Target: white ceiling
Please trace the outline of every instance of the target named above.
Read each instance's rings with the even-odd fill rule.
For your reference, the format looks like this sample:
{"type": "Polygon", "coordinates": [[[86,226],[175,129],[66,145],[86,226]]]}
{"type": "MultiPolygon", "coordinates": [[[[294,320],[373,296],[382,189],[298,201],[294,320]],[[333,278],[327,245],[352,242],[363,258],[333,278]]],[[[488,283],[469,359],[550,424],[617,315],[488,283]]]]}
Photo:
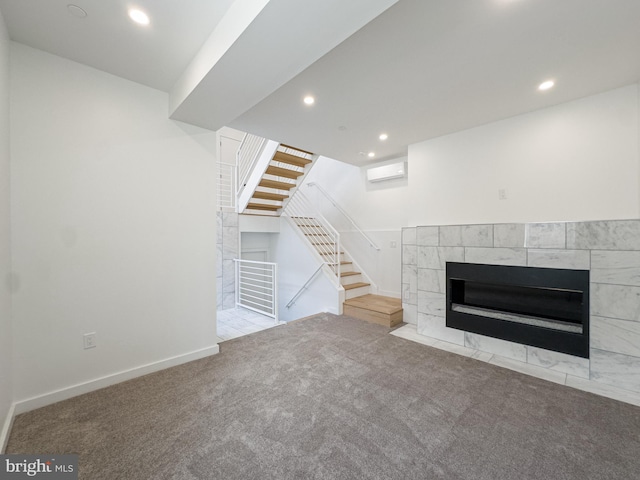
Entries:
{"type": "MultiPolygon", "coordinates": [[[[401,0],[320,58],[294,59],[303,69],[292,69],[271,91],[264,90],[247,104],[247,95],[237,100],[242,106],[224,119],[227,125],[357,165],[406,155],[408,145],[413,143],[640,81],[640,0],[401,0]],[[556,79],[556,88],[543,93],[535,87],[546,78],[556,79]],[[313,107],[306,107],[301,100],[309,92],[318,99],[313,107]],[[390,135],[385,143],[376,139],[383,130],[390,135]],[[374,160],[358,153],[376,151],[374,160]]],[[[145,29],[134,25],[124,14],[129,3],[123,0],[0,0],[0,8],[12,39],[168,92],[233,2],[229,0],[138,0],[136,4],[149,12],[153,24],[145,29]],[[66,9],[67,3],[76,3],[90,14],[85,20],[73,17],[66,9]]],[[[204,106],[197,115],[183,114],[176,118],[210,128],[223,121],[215,116],[215,103],[224,95],[227,104],[244,90],[255,92],[248,83],[260,84],[264,78],[242,78],[242,89],[230,96],[229,90],[200,83],[197,102],[204,106]],[[211,99],[211,118],[207,118],[207,99],[211,99]]],[[[316,21],[330,22],[333,11],[328,11],[316,21]]],[[[269,33],[275,37],[287,33],[276,27],[269,33]]],[[[288,62],[276,53],[272,52],[273,61],[288,62]]],[[[320,32],[309,32],[311,43],[320,32]]],[[[270,0],[276,6],[285,0],[270,0]]]]}
{"type": "Polygon", "coordinates": [[[296,0],[239,0],[231,9],[171,92],[170,97],[171,118],[184,121],[215,130],[225,125],[255,105],[331,50],[399,0],[326,0],[311,2],[296,0]],[[225,39],[234,38],[226,48],[220,48],[223,39],[219,32],[230,32],[231,26],[242,33],[238,39],[233,35],[224,35],[225,39]],[[240,5],[244,19],[237,21],[231,20],[240,5]],[[220,56],[213,54],[215,50],[224,50],[220,56]],[[248,10],[252,3],[256,8],[248,10]],[[203,55],[210,50],[212,55],[203,55]]]}
{"type": "Polygon", "coordinates": [[[405,155],[410,144],[636,82],[640,79],[640,0],[401,0],[387,11],[271,95],[231,123],[232,127],[258,134],[350,163],[359,164],[372,162],[358,153],[374,151],[378,160],[405,155]],[[537,84],[548,78],[556,79],[556,87],[544,93],[537,91],[537,84]],[[299,101],[307,91],[316,95],[316,104],[310,109],[299,101]],[[382,131],[390,134],[387,142],[380,142],[377,137],[382,131]]]}
{"type": "Polygon", "coordinates": [[[12,40],[31,46],[160,90],[168,91],[206,40],[234,0],[0,0],[0,8],[12,40]],[[142,27],[132,22],[127,15],[128,7],[136,7],[148,12],[151,18],[150,26],[142,27]],[[87,17],[82,19],[74,16],[67,9],[68,4],[78,5],[88,13],[87,17]]]}

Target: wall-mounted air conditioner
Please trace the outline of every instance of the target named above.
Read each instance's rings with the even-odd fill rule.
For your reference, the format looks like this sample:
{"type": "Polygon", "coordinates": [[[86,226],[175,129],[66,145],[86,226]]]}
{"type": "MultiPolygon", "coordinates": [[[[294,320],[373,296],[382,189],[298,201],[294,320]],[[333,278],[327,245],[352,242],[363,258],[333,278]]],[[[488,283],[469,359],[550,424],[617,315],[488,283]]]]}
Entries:
{"type": "Polygon", "coordinates": [[[367,180],[370,182],[377,182],[404,177],[405,173],[405,165],[403,161],[398,163],[390,164],[377,167],[369,168],[367,171],[367,180]]]}

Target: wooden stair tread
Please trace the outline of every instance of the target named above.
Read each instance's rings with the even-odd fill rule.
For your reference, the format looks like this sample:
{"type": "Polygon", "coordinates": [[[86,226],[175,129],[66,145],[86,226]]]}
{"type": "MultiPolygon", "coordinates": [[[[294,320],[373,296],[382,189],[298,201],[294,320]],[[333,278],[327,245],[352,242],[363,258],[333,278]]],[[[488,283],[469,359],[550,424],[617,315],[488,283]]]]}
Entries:
{"type": "Polygon", "coordinates": [[[313,152],[306,151],[299,148],[295,147],[285,144],[280,144],[281,147],[293,150],[306,154],[313,155],[313,152]]]}
{"type": "Polygon", "coordinates": [[[252,197],[252,198],[279,201],[283,201],[284,199],[288,198],[288,195],[272,193],[269,192],[255,191],[252,197]]]}
{"type": "Polygon", "coordinates": [[[276,211],[283,207],[282,206],[257,203],[248,203],[246,209],[261,210],[276,211]]]}
{"type": "Polygon", "coordinates": [[[259,184],[259,186],[281,190],[290,190],[297,185],[293,183],[280,182],[272,180],[262,179],[259,184]]]}
{"type": "Polygon", "coordinates": [[[267,169],[265,173],[271,175],[288,178],[292,179],[296,179],[304,174],[304,172],[294,170],[285,168],[282,168],[270,165],[267,169]]]}
{"type": "Polygon", "coordinates": [[[402,311],[402,303],[401,299],[371,294],[356,297],[345,301],[344,304],[355,307],[381,313],[389,315],[402,311]]]}
{"type": "Polygon", "coordinates": [[[362,272],[349,271],[351,272],[341,272],[340,276],[343,277],[358,275],[362,274],[360,273],[362,272]]]}
{"type": "Polygon", "coordinates": [[[359,282],[355,283],[346,285],[342,285],[345,290],[349,290],[362,287],[370,286],[370,283],[359,282]]]}
{"type": "Polygon", "coordinates": [[[304,168],[304,167],[312,162],[311,160],[298,156],[279,151],[274,154],[274,157],[271,159],[274,161],[280,162],[294,166],[300,167],[304,168]]]}

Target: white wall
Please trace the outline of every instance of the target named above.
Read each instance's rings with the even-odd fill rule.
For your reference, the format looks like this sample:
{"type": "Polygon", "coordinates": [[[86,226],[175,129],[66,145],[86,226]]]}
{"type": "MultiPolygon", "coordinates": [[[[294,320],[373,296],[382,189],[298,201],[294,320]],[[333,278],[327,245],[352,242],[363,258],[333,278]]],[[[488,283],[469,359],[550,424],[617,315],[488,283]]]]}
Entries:
{"type": "Polygon", "coordinates": [[[247,232],[264,233],[278,233],[280,230],[280,218],[276,216],[265,216],[255,215],[239,214],[239,229],[241,233],[247,232]]]}
{"type": "Polygon", "coordinates": [[[0,453],[4,449],[11,405],[13,401],[11,343],[12,339],[11,318],[11,300],[9,278],[11,268],[10,261],[10,145],[9,118],[9,39],[1,12],[0,13],[0,453]]]}
{"type": "Polygon", "coordinates": [[[407,225],[424,225],[482,223],[596,220],[638,218],[640,214],[638,98],[638,85],[633,85],[586,98],[409,146],[409,185],[411,194],[407,202],[409,213],[407,225]],[[499,200],[498,189],[506,189],[506,200],[499,200]]]}
{"type": "Polygon", "coordinates": [[[329,278],[320,272],[314,280],[291,308],[287,309],[287,304],[311,276],[321,263],[313,254],[309,245],[288,222],[286,218],[280,217],[281,226],[277,241],[274,245],[275,249],[275,258],[272,260],[278,264],[278,286],[279,320],[284,321],[296,320],[314,314],[322,312],[339,313],[339,293],[329,278]]]}
{"type": "MultiPolygon", "coordinates": [[[[409,195],[409,185],[406,178],[386,181],[373,184],[366,180],[366,167],[358,167],[324,157],[320,157],[305,179],[305,184],[315,182],[322,186],[331,196],[356,222],[361,229],[368,231],[398,230],[407,225],[411,208],[407,206],[406,202],[409,195]]],[[[313,188],[305,187],[303,191],[312,195],[313,188]]],[[[390,163],[406,161],[406,157],[390,161],[390,163]]],[[[409,179],[412,174],[409,170],[409,179]]]]}
{"type": "Polygon", "coordinates": [[[341,234],[345,248],[363,270],[377,286],[379,294],[401,298],[401,229],[408,221],[408,209],[405,203],[408,197],[408,186],[406,178],[372,184],[366,181],[366,169],[358,167],[324,157],[320,157],[305,179],[305,184],[318,183],[356,223],[380,250],[373,250],[360,234],[354,233],[354,229],[330,204],[322,194],[314,187],[303,187],[303,191],[314,203],[341,234]]]}
{"type": "MultiPolygon", "coordinates": [[[[215,309],[215,134],[167,119],[167,94],[13,42],[11,51],[12,203],[13,268],[18,284],[13,298],[15,397],[20,401],[157,362],[173,363],[216,352],[215,309]],[[84,351],[82,339],[85,332],[97,332],[97,348],[84,351]]],[[[30,407],[60,398],[60,394],[25,403],[30,407]]]]}
{"type": "Polygon", "coordinates": [[[251,255],[253,253],[264,255],[264,260],[260,260],[258,261],[273,262],[274,254],[275,250],[274,246],[277,245],[278,233],[254,232],[240,232],[240,246],[241,258],[253,260],[253,258],[248,257],[247,254],[251,255]]]}
{"type": "Polygon", "coordinates": [[[321,157],[306,178],[306,183],[318,182],[382,248],[382,291],[395,290],[400,284],[400,252],[389,247],[393,240],[400,244],[399,229],[405,226],[477,223],[528,222],[640,218],[640,166],[639,85],[637,84],[408,146],[408,178],[372,184],[366,181],[365,169],[321,157]],[[499,200],[499,190],[505,190],[506,200],[499,200]]]}

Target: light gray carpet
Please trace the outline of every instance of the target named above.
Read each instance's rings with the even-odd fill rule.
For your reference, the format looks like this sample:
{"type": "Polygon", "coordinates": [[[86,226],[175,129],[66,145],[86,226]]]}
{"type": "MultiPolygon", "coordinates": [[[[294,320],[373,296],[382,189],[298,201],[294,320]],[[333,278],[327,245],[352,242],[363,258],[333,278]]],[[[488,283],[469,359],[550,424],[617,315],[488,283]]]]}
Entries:
{"type": "Polygon", "coordinates": [[[6,453],[79,453],[81,479],[116,479],[458,479],[489,480],[640,479],[640,408],[551,383],[388,335],[389,329],[355,319],[325,314],[223,343],[219,355],[153,374],[17,416],[6,453]]]}

